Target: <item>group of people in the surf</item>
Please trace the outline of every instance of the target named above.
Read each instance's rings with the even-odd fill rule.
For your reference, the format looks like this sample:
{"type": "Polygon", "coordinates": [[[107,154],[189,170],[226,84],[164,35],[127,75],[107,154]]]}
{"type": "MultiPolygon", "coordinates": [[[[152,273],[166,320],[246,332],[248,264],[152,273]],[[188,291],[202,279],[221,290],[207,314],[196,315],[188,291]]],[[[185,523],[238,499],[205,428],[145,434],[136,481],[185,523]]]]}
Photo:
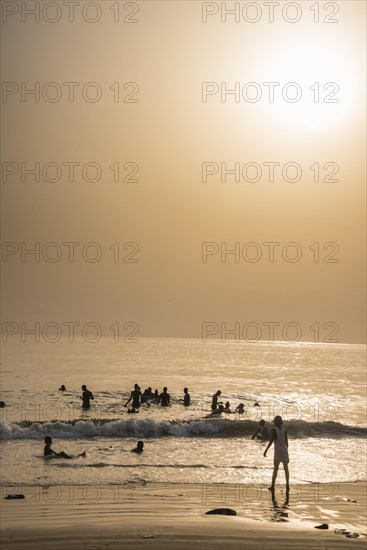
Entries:
{"type": "MultiPolygon", "coordinates": [[[[139,384],[134,384],[134,390],[132,390],[129,398],[124,405],[126,408],[131,401],[131,408],[128,409],[128,413],[135,413],[139,411],[140,406],[144,403],[149,407],[150,407],[152,403],[159,405],[163,407],[167,407],[171,405],[171,398],[168,392],[168,388],[165,386],[160,394],[157,388],[153,393],[152,387],[146,388],[142,393],[139,384]]],[[[183,391],[183,398],[179,400],[182,401],[184,406],[189,406],[191,401],[190,395],[186,386],[183,391]]]]}
{"type": "MultiPolygon", "coordinates": [[[[257,428],[251,439],[255,439],[269,442],[263,454],[265,458],[269,449],[274,443],[274,466],[271,486],[268,489],[274,494],[275,487],[275,483],[280,463],[283,463],[286,481],[286,491],[288,496],[289,490],[289,474],[288,465],[289,461],[288,448],[288,440],[287,433],[282,426],[283,422],[281,415],[274,418],[274,427],[270,429],[266,424],[265,420],[261,419],[257,428]]],[[[170,406],[171,400],[167,387],[163,387],[163,392],[159,393],[157,389],[153,392],[151,387],[146,388],[143,393],[138,384],[135,384],[129,398],[123,406],[127,407],[131,401],[131,408],[127,409],[129,413],[134,413],[138,412],[141,405],[146,404],[149,408],[152,403],[166,407],[170,406]]],[[[223,413],[235,413],[244,414],[244,403],[237,405],[235,412],[231,410],[229,400],[224,405],[219,400],[222,391],[218,390],[212,395],[211,412],[206,418],[218,417],[223,413]]],[[[69,455],[63,452],[56,453],[52,448],[52,438],[46,435],[45,439],[44,456],[46,457],[55,456],[65,458],[83,457],[87,454],[85,452],[78,455],[69,455]]],[[[82,385],[82,408],[86,409],[90,408],[90,401],[94,399],[93,393],[88,389],[86,385],[82,385]]],[[[179,400],[182,401],[184,406],[189,406],[191,401],[190,394],[185,386],[183,398],[179,400]]],[[[144,441],[138,441],[137,446],[131,451],[137,454],[142,454],[144,446],[144,441]]],[[[60,391],[66,391],[65,385],[61,385],[60,391]]],[[[260,406],[256,402],[254,406],[260,406]]]]}
{"type": "MultiPolygon", "coordinates": [[[[128,410],[128,413],[135,413],[139,411],[141,405],[146,404],[149,408],[153,403],[163,407],[167,407],[171,405],[171,397],[166,386],[160,394],[158,388],[153,392],[152,387],[148,387],[142,392],[139,385],[135,384],[129,398],[123,406],[127,407],[131,401],[131,406],[128,410]]],[[[245,414],[245,405],[242,403],[238,404],[234,412],[231,409],[230,401],[227,401],[224,406],[222,402],[218,400],[221,394],[221,390],[217,390],[212,397],[211,412],[207,417],[218,417],[223,413],[230,414],[232,413],[245,414]]],[[[86,385],[82,385],[82,396],[80,397],[83,409],[89,409],[91,400],[94,400],[94,394],[88,389],[86,385]]],[[[183,397],[178,400],[185,406],[188,407],[192,401],[187,387],[183,388],[183,397]]],[[[62,392],[66,391],[66,386],[62,384],[59,389],[62,392]]],[[[257,402],[254,406],[258,406],[257,402]]]]}
{"type": "MultiPolygon", "coordinates": [[[[268,444],[263,454],[265,458],[269,449],[274,443],[274,465],[271,485],[269,488],[274,498],[275,484],[280,464],[283,463],[286,481],[286,498],[288,498],[289,492],[289,471],[288,466],[289,462],[288,447],[288,440],[287,433],[282,426],[283,422],[281,415],[274,418],[274,426],[270,431],[265,424],[265,420],[261,420],[259,426],[251,439],[259,439],[266,440],[267,436],[269,440],[268,444]]],[[[79,457],[86,457],[86,451],[77,455],[70,455],[62,451],[57,453],[52,448],[52,438],[46,435],[45,440],[44,455],[46,458],[51,457],[57,457],[69,459],[79,457]]],[[[144,441],[138,441],[136,447],[130,451],[138,454],[142,454],[144,449],[144,441]]]]}
{"type": "MultiPolygon", "coordinates": [[[[128,413],[137,413],[141,405],[146,404],[149,408],[153,403],[163,407],[167,407],[171,405],[171,397],[166,386],[160,394],[157,388],[153,393],[151,386],[147,388],[142,392],[139,384],[135,384],[129,398],[124,405],[126,408],[131,401],[131,406],[128,410],[128,413]]],[[[82,401],[82,409],[90,409],[90,401],[94,399],[93,393],[88,389],[86,385],[82,385],[82,395],[80,398],[82,401]]],[[[180,400],[184,406],[190,406],[191,398],[186,386],[183,391],[183,398],[180,400]]],[[[67,390],[64,384],[58,389],[63,392],[67,390]]]]}
{"type": "MultiPolygon", "coordinates": [[[[129,398],[124,405],[126,408],[131,402],[131,405],[127,412],[130,414],[138,413],[141,406],[145,404],[149,407],[153,404],[159,405],[163,407],[167,407],[171,405],[171,398],[167,386],[163,387],[163,390],[160,394],[157,388],[154,392],[150,386],[142,392],[140,387],[136,382],[129,398]]],[[[244,403],[239,403],[233,412],[229,400],[224,404],[219,399],[221,395],[221,390],[217,390],[212,396],[211,413],[206,416],[206,418],[220,417],[223,413],[228,414],[245,414],[245,407],[244,403]]],[[[266,441],[270,441],[270,433],[269,429],[266,425],[265,420],[262,419],[255,433],[252,438],[260,439],[266,441]]],[[[91,405],[91,400],[94,400],[94,396],[84,383],[81,388],[82,392],[81,400],[83,409],[89,409],[91,405]]],[[[184,406],[188,407],[192,401],[187,387],[183,388],[183,398],[178,399],[184,406]]],[[[63,383],[58,390],[63,392],[66,391],[66,387],[63,383]]],[[[260,406],[256,402],[254,406],[260,406]]]]}
{"type": "Polygon", "coordinates": [[[245,410],[245,406],[242,402],[236,407],[235,411],[232,411],[230,403],[228,400],[223,406],[223,402],[217,401],[221,395],[221,390],[217,390],[217,391],[212,397],[211,409],[212,411],[208,416],[208,418],[213,417],[219,417],[222,413],[233,414],[233,413],[244,414],[245,410]]]}

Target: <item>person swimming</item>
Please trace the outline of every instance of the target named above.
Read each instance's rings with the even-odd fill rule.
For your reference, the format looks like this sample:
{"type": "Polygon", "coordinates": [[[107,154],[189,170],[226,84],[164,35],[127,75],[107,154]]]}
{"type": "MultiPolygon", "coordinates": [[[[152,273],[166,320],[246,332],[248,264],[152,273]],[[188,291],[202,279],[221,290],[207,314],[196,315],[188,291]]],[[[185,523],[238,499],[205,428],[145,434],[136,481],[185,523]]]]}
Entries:
{"type": "Polygon", "coordinates": [[[256,431],[251,438],[252,440],[256,438],[260,440],[267,441],[271,440],[270,439],[270,433],[269,429],[266,425],[265,419],[261,419],[259,423],[259,425],[256,431]]]}
{"type": "Polygon", "coordinates": [[[224,411],[224,407],[221,403],[218,408],[214,410],[208,415],[207,414],[206,418],[218,417],[221,416],[221,415],[224,411]]]}
{"type": "Polygon", "coordinates": [[[142,441],[138,441],[137,444],[137,446],[133,449],[130,451],[139,454],[143,453],[144,447],[144,442],[142,441]]]}
{"type": "MultiPolygon", "coordinates": [[[[51,436],[46,436],[44,440],[45,442],[44,453],[44,457],[48,457],[53,456],[69,459],[73,458],[73,456],[69,455],[62,451],[58,453],[53,450],[51,446],[52,444],[52,440],[51,436]]],[[[84,450],[84,452],[76,456],[80,457],[84,457],[86,456],[86,452],[84,450]]]]}
{"type": "Polygon", "coordinates": [[[245,410],[244,409],[244,405],[245,404],[241,403],[236,407],[236,412],[239,414],[244,414],[245,410]]]}
{"type": "Polygon", "coordinates": [[[230,403],[228,400],[225,404],[225,408],[224,406],[223,411],[225,413],[232,413],[231,409],[230,408],[230,403]]]}

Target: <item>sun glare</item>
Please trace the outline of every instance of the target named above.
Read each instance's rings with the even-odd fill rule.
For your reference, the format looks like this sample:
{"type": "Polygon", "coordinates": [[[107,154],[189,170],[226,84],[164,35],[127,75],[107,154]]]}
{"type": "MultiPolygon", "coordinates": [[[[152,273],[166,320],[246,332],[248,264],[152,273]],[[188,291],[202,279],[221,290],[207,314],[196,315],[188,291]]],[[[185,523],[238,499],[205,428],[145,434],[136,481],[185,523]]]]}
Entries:
{"type": "Polygon", "coordinates": [[[335,47],[309,39],[301,44],[291,48],[285,43],[280,43],[270,55],[270,63],[268,56],[266,73],[271,74],[273,82],[280,83],[274,87],[274,102],[269,104],[268,114],[273,119],[287,127],[302,131],[317,132],[326,131],[335,125],[339,125],[352,113],[358,94],[357,71],[352,55],[348,55],[348,48],[341,48],[340,41],[335,47]]]}

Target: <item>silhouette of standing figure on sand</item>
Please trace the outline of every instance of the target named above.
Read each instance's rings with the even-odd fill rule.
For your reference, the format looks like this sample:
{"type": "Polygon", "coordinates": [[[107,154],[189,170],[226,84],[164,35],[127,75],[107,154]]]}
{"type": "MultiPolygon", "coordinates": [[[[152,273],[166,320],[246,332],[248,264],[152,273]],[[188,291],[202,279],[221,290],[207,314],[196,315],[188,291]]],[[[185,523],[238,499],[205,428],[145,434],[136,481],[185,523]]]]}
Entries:
{"type": "Polygon", "coordinates": [[[286,481],[286,494],[289,495],[289,472],[288,465],[289,461],[287,432],[282,427],[283,422],[282,417],[278,415],[274,419],[274,428],[271,429],[270,440],[264,452],[264,457],[266,457],[267,451],[274,442],[274,466],[272,478],[272,483],[269,489],[274,496],[275,484],[280,463],[283,463],[286,481]]]}

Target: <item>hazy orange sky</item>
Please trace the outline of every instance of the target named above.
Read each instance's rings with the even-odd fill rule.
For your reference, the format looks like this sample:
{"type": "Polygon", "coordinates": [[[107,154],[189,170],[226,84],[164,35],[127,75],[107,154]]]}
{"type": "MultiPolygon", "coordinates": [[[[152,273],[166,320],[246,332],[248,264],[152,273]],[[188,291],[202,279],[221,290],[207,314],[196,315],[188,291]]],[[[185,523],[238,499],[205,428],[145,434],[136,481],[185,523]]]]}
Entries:
{"type": "Polygon", "coordinates": [[[318,24],[313,1],[297,2],[301,15],[297,22],[298,11],[280,0],[271,24],[268,7],[261,1],[245,12],[245,2],[239,2],[240,20],[221,12],[221,2],[176,1],[114,2],[105,0],[81,14],[82,0],[71,24],[63,1],[39,14],[40,20],[22,11],[22,2],[2,2],[2,228],[3,252],[2,321],[19,323],[93,321],[102,325],[106,334],[113,323],[137,322],[140,336],[202,337],[202,322],[225,324],[256,322],[263,328],[262,339],[266,339],[266,323],[297,323],[302,329],[301,340],[314,341],[314,333],[309,327],[319,323],[322,342],[336,325],[339,342],[365,343],[365,2],[357,1],[319,2],[318,24]],[[20,253],[39,245],[41,258],[20,253]],[[26,171],[39,163],[40,181],[26,171]],[[69,259],[70,242],[75,242],[75,262],[69,259]],[[273,104],[269,100],[269,82],[275,82],[273,104]],[[269,244],[274,242],[274,262],[269,261],[269,244]],[[24,92],[39,85],[39,97],[24,92]],[[274,181],[269,181],[269,163],[274,163],[274,181]],[[122,179],[135,170],[134,183],[122,179]],[[225,172],[237,166],[238,178],[225,172]],[[303,94],[298,102],[291,102],[298,90],[303,94]],[[71,163],[75,163],[74,181],[70,181],[71,163]],[[111,166],[120,166],[119,182],[111,166]],[[203,249],[214,251],[203,262],[203,249]],[[99,261],[92,262],[94,252],[103,254],[99,261]],[[220,252],[237,248],[237,256],[220,252]],[[117,247],[119,242],[120,262],[114,262],[117,247]],[[262,254],[257,262],[249,261],[255,253],[262,254]],[[202,170],[214,172],[203,181],[202,170]],[[51,260],[61,250],[59,262],[51,260]],[[300,261],[290,261],[300,251],[300,261]],[[85,20],[100,16],[95,23],[85,20]],[[260,16],[259,22],[245,21],[260,16]],[[103,94],[94,102],[95,93],[103,94]]]}

